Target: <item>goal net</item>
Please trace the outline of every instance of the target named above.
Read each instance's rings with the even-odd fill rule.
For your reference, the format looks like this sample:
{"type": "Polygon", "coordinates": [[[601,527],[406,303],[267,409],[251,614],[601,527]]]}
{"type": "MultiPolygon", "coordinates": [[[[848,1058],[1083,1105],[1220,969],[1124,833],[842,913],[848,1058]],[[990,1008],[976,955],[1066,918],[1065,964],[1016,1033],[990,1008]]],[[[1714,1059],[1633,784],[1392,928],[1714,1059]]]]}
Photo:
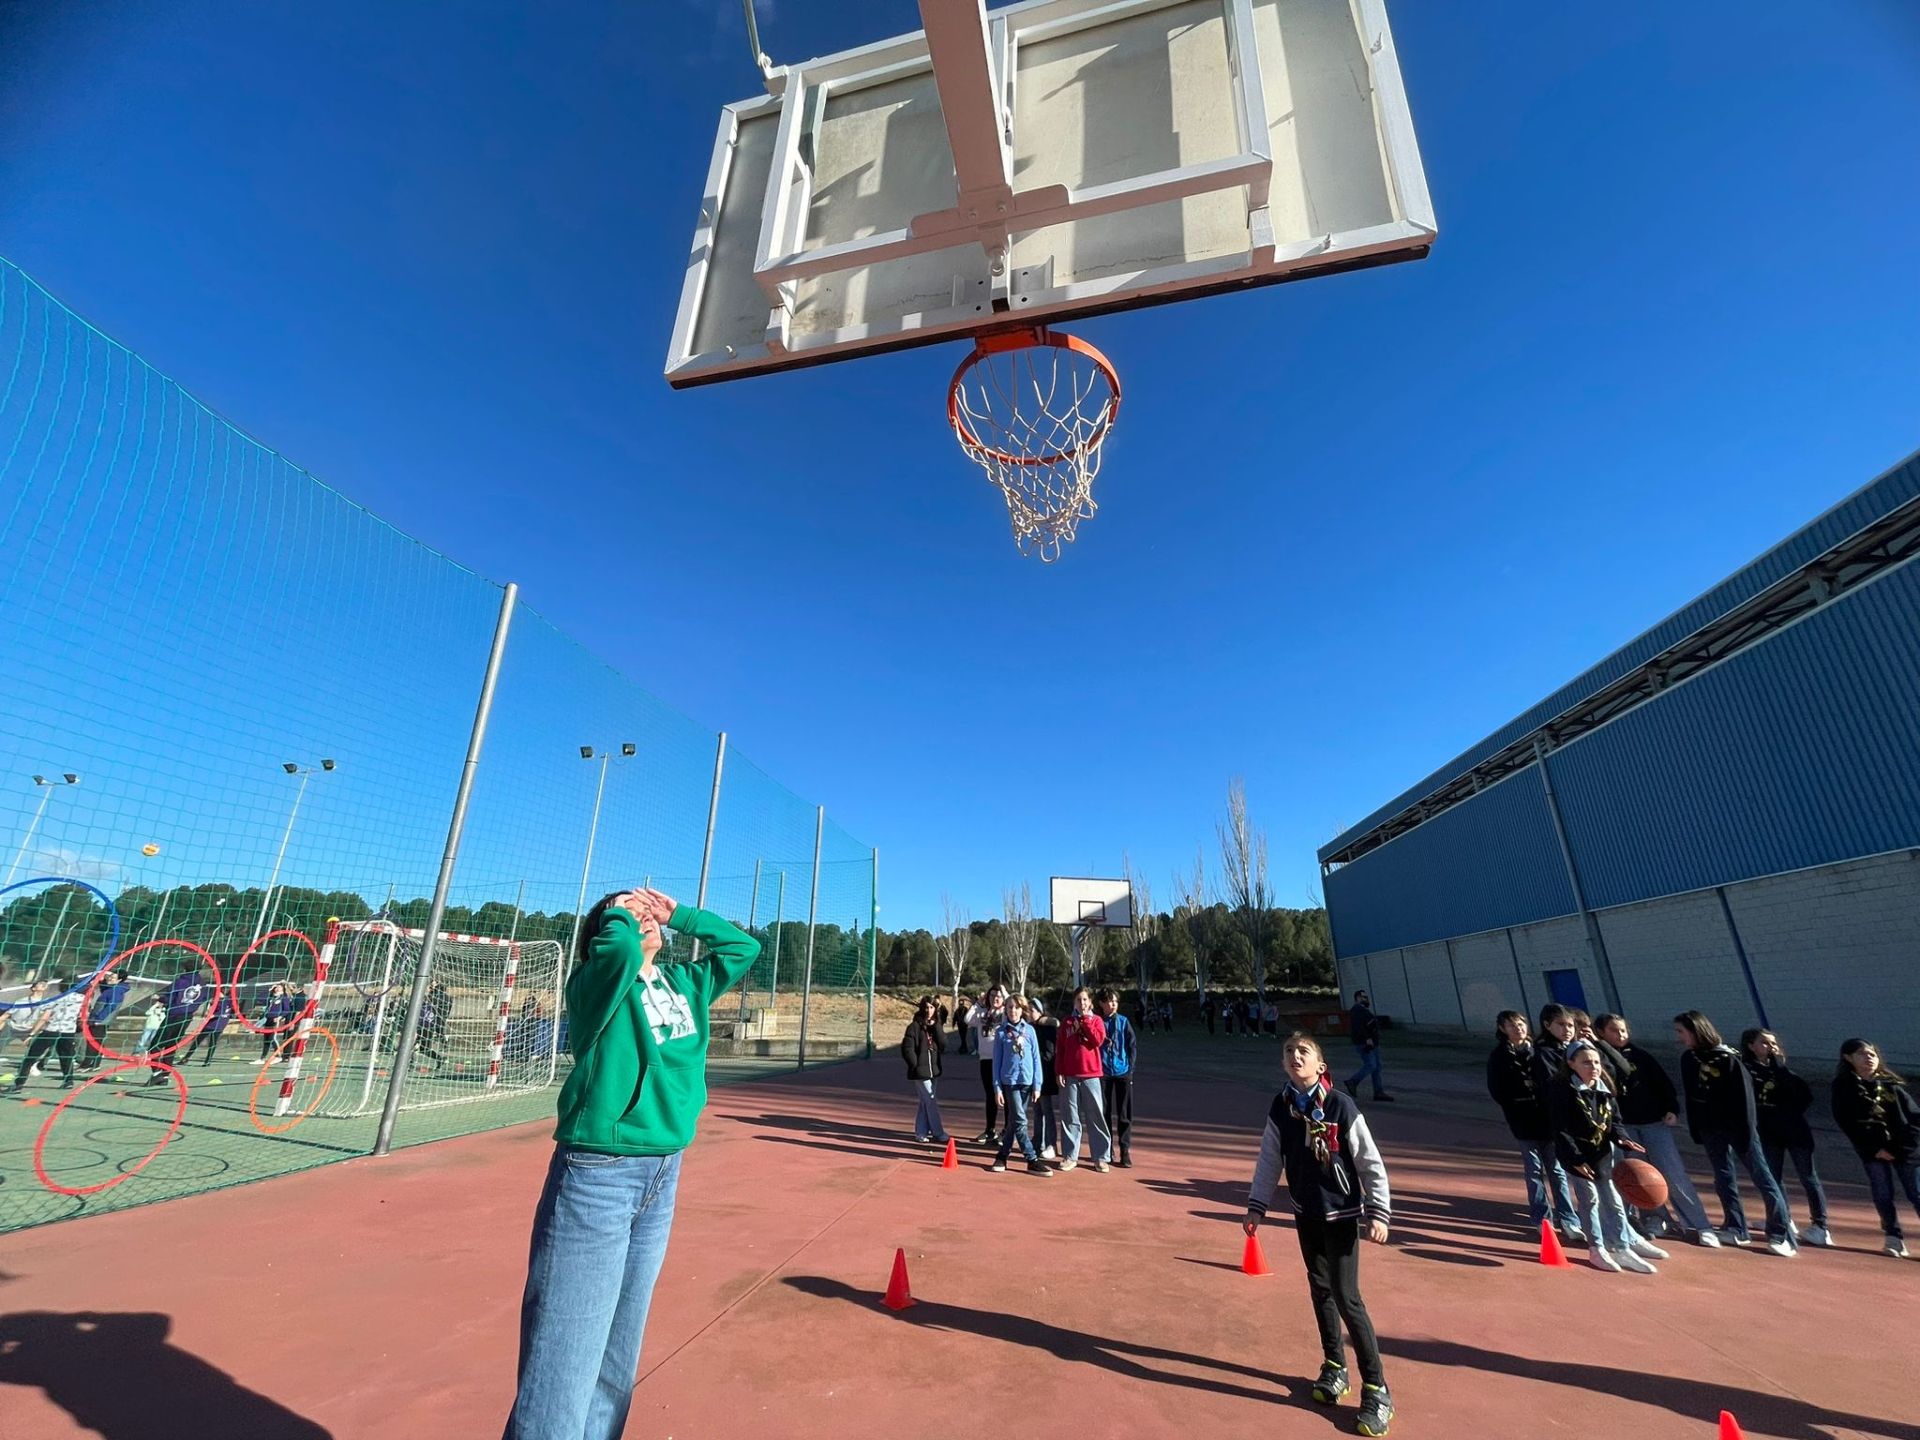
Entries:
{"type": "MultiPolygon", "coordinates": [[[[563,947],[559,942],[444,933],[438,936],[402,1108],[410,1110],[482,1100],[544,1088],[554,1081],[562,1056],[558,1015],[563,947]]],[[[306,1075],[334,1071],[315,1113],[342,1118],[379,1110],[384,1103],[426,932],[370,919],[341,924],[318,1023],[332,1035],[337,1057],[321,1035],[310,1039],[303,1064],[306,1075]]],[[[277,1056],[283,1064],[291,1047],[277,1056]]]]}

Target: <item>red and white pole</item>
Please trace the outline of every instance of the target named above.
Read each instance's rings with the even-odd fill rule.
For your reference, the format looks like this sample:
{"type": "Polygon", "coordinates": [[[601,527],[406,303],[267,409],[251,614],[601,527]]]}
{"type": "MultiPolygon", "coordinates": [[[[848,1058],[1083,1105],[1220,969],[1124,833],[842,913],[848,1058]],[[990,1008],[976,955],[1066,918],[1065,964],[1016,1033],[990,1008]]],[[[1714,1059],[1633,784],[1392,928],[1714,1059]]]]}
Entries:
{"type": "Polygon", "coordinates": [[[497,1086],[501,1070],[504,1047],[519,959],[519,948],[517,944],[509,944],[506,964],[496,1022],[496,1026],[489,1053],[489,1070],[485,1087],[491,1089],[497,1086]]]}
{"type": "Polygon", "coordinates": [[[323,944],[316,965],[315,979],[309,992],[308,1002],[300,1015],[287,1067],[284,1073],[274,1111],[276,1117],[285,1116],[291,1107],[294,1090],[300,1076],[306,1047],[319,1010],[332,960],[335,952],[340,926],[338,919],[330,919],[323,944]]]}

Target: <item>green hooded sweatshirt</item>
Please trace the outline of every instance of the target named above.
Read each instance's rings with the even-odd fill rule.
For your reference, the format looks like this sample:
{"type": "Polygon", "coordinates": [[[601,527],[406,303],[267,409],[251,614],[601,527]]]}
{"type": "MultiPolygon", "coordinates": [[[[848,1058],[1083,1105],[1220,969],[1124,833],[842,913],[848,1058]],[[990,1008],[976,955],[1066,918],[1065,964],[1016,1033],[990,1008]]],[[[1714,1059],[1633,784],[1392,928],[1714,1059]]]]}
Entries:
{"type": "Polygon", "coordinates": [[[709,1039],[709,1009],[712,999],[738,982],[761,952],[759,942],[716,914],[683,905],[675,908],[668,928],[702,942],[702,958],[691,964],[657,964],[651,981],[642,978],[641,933],[637,919],[624,908],[610,906],[581,963],[566,983],[570,1048],[576,1062],[560,1096],[556,1140],[577,1149],[621,1155],[668,1155],[684,1149],[693,1139],[697,1118],[707,1099],[705,1069],[709,1039]]]}

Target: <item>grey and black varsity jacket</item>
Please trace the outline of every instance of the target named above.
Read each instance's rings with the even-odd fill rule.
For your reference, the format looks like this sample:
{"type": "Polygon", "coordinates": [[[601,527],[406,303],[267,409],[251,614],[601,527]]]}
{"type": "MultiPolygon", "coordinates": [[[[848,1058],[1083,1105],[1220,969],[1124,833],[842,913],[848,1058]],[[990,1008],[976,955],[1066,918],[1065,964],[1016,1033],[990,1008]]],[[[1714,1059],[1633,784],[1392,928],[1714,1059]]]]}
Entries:
{"type": "Polygon", "coordinates": [[[1390,1221],[1390,1195],[1386,1167],[1364,1119],[1352,1098],[1333,1089],[1325,1080],[1311,1092],[1300,1092],[1290,1085],[1275,1097],[1269,1113],[1248,1200],[1248,1208],[1264,1216],[1279,1180],[1284,1176],[1294,1212],[1335,1220],[1362,1217],[1383,1222],[1390,1221]],[[1324,1166],[1316,1156],[1312,1132],[1316,1129],[1324,1140],[1327,1162],[1324,1166]]]}

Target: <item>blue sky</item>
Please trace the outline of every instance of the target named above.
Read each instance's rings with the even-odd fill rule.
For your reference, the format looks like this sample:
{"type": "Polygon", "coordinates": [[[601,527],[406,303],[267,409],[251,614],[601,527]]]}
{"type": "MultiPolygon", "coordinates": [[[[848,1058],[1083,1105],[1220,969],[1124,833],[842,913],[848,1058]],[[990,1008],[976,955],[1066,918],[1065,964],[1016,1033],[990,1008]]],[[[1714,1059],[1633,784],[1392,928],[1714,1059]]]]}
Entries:
{"type": "MultiPolygon", "coordinates": [[[[1914,448],[1914,268],[1920,18],[1899,0],[1620,9],[1402,0],[1390,7],[1442,236],[1427,262],[1083,324],[1124,373],[1128,406],[1098,486],[1103,508],[1062,563],[1044,568],[1013,553],[1000,504],[956,452],[938,413],[953,346],[675,395],[659,374],[718,106],[756,91],[733,0],[551,5],[321,7],[10,7],[0,22],[0,252],[222,414],[392,523],[494,580],[519,580],[530,605],[881,850],[884,924],[932,923],[943,891],[988,914],[1009,882],[1116,870],[1125,851],[1165,903],[1169,872],[1212,841],[1230,775],[1244,775],[1283,899],[1308,897],[1316,845],[1914,448]],[[631,559],[588,566],[581,554],[613,530],[631,559]]],[[[912,29],[909,0],[761,1],[763,43],[782,60],[912,29]]]]}

